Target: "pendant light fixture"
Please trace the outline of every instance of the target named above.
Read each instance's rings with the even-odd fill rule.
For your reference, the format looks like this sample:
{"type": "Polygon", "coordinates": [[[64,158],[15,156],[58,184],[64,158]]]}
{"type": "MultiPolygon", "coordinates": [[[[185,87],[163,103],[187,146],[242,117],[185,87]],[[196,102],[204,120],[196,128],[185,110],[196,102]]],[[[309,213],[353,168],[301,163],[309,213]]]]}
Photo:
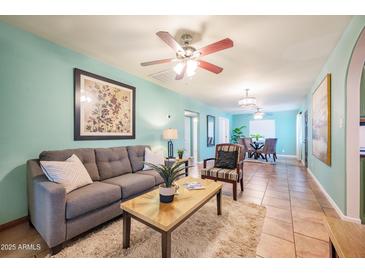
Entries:
{"type": "Polygon", "coordinates": [[[246,93],[244,98],[240,100],[239,101],[238,103],[241,108],[248,109],[256,108],[256,98],[248,95],[249,89],[245,89],[246,93]]]}

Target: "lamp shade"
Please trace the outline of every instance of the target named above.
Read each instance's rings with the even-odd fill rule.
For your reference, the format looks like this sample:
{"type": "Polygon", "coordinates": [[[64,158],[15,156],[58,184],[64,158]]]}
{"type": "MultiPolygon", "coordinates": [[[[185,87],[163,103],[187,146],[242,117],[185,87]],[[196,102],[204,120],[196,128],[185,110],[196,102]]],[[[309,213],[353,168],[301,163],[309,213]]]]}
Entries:
{"type": "Polygon", "coordinates": [[[166,140],[174,140],[178,139],[178,134],[177,129],[171,128],[167,128],[169,129],[164,129],[163,134],[163,139],[166,140]]]}

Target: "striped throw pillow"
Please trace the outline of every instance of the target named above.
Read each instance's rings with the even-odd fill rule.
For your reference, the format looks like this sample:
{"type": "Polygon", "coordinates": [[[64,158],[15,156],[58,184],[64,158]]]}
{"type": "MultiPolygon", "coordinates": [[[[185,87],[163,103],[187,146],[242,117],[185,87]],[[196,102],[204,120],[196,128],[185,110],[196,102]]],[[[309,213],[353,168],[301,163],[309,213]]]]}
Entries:
{"type": "Polygon", "coordinates": [[[65,161],[40,161],[40,164],[43,171],[48,179],[53,182],[58,183],[64,186],[66,190],[66,194],[76,189],[81,187],[92,183],[92,180],[86,169],[78,157],[74,154],[65,161]]]}

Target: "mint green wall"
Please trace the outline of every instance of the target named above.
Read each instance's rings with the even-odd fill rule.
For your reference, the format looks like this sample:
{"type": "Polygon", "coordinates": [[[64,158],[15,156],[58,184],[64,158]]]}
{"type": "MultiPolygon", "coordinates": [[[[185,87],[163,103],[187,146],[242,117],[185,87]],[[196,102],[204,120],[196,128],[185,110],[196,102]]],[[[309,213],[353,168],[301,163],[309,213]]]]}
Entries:
{"type": "MultiPolygon", "coordinates": [[[[26,176],[25,164],[28,159],[36,158],[42,150],[60,149],[76,147],[99,147],[120,146],[134,144],[147,144],[166,147],[166,142],[162,140],[161,135],[163,128],[174,127],[178,129],[180,138],[175,144],[175,153],[177,148],[183,146],[184,109],[200,112],[200,159],[213,156],[214,148],[206,148],[206,115],[222,116],[230,119],[230,115],[202,103],[183,96],[86,56],[56,45],[38,37],[5,24],[0,23],[0,158],[0,224],[27,215],[26,176]],[[73,67],[78,68],[135,86],[137,91],[136,106],[136,140],[96,141],[73,141],[73,67]],[[170,113],[171,119],[166,118],[170,113]]],[[[215,130],[218,137],[219,124],[215,130]]]]}
{"type": "Polygon", "coordinates": [[[346,214],[346,132],[346,85],[347,71],[353,49],[361,31],[365,25],[365,16],[355,16],[343,34],[336,47],[331,54],[314,83],[307,96],[306,103],[301,109],[303,111],[308,110],[309,123],[308,127],[309,131],[309,143],[308,160],[309,168],[316,177],[327,192],[336,203],[339,208],[346,214]],[[328,166],[316,158],[312,154],[312,131],[311,127],[312,123],[311,102],[313,93],[328,72],[332,74],[331,92],[332,97],[331,104],[331,112],[332,126],[331,130],[332,142],[332,165],[328,166]]]}
{"type": "MultiPolygon", "coordinates": [[[[296,116],[298,112],[296,109],[292,111],[287,111],[267,113],[265,114],[264,119],[271,120],[275,120],[276,128],[276,137],[278,138],[277,149],[278,154],[292,155],[296,155],[296,116]]],[[[249,136],[249,121],[254,119],[252,114],[238,114],[236,115],[232,115],[232,128],[240,127],[241,125],[245,125],[246,127],[243,131],[244,135],[249,136]]]]}

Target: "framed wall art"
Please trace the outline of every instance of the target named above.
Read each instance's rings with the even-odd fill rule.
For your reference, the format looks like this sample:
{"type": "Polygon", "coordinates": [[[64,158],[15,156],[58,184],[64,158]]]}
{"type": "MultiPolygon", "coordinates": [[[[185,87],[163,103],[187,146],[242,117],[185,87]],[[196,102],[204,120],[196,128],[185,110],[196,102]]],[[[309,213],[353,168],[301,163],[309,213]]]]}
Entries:
{"type": "Polygon", "coordinates": [[[74,140],[97,140],[120,139],[135,139],[135,105],[136,91],[135,87],[122,83],[75,68],[74,71],[74,140]]]}
{"type": "Polygon", "coordinates": [[[312,154],[317,158],[326,164],[330,166],[331,164],[331,74],[327,74],[326,76],[315,91],[312,96],[312,154]]]}

